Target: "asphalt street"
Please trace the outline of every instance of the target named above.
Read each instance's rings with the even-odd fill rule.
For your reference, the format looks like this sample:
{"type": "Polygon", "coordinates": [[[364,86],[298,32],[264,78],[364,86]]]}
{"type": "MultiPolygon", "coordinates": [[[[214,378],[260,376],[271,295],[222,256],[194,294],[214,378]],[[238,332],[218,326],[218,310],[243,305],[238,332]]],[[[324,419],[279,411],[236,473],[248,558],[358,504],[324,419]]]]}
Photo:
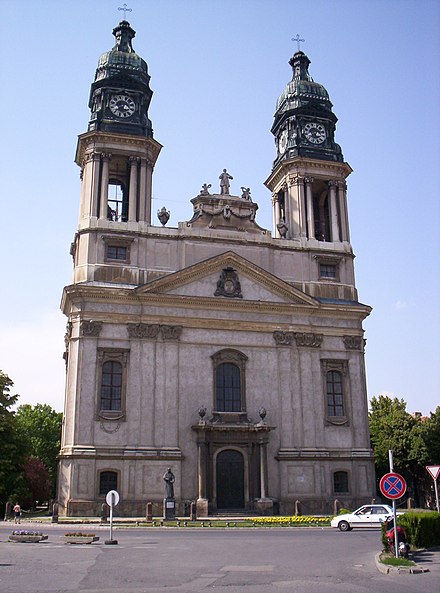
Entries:
{"type": "Polygon", "coordinates": [[[6,541],[15,525],[0,523],[0,593],[195,593],[199,592],[228,593],[371,593],[438,593],[440,589],[440,551],[426,554],[421,563],[431,571],[423,574],[382,574],[377,570],[374,557],[381,548],[379,531],[374,530],[343,533],[331,528],[239,528],[221,529],[199,528],[115,528],[112,536],[120,542],[115,546],[103,544],[109,537],[109,528],[99,526],[75,528],[95,532],[101,540],[89,545],[66,545],[59,539],[65,531],[72,531],[72,526],[53,525],[43,526],[26,524],[19,527],[41,530],[50,537],[46,541],[32,544],[14,543],[6,541]]]}

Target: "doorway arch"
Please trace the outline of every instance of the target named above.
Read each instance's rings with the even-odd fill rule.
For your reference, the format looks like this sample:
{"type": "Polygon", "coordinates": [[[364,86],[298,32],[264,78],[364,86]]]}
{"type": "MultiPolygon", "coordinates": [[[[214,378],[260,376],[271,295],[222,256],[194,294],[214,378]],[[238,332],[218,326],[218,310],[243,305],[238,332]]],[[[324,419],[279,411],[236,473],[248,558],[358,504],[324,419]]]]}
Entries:
{"type": "Polygon", "coordinates": [[[217,509],[222,510],[230,510],[243,509],[245,506],[245,500],[244,459],[242,453],[233,449],[226,449],[217,454],[216,461],[216,491],[217,509]]]}

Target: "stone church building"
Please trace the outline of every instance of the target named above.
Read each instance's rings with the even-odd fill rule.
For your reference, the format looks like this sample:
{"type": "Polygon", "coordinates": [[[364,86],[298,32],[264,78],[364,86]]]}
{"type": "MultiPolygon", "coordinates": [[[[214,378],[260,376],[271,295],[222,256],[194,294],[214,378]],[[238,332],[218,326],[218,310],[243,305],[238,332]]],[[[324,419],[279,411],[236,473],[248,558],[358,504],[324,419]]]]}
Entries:
{"type": "Polygon", "coordinates": [[[233,196],[227,169],[220,173],[217,188],[205,184],[191,202],[188,219],[175,228],[167,227],[169,213],[163,207],[154,225],[151,212],[153,171],[162,147],[154,137],[148,111],[152,95],[147,64],[131,47],[135,32],[124,19],[114,30],[115,46],[100,57],[90,94],[88,130],[79,136],[75,160],[81,171],[80,216],[72,247],[73,281],[63,292],[62,309],[68,320],[66,338],[66,391],[58,486],[60,515],[97,515],[109,489],[120,493],[118,512],[123,516],[144,516],[146,502],[153,502],[154,514],[161,514],[165,491],[163,475],[169,467],[175,475],[176,514],[184,514],[195,500],[199,517],[229,511],[293,514],[300,501],[302,513],[331,512],[335,498],[349,508],[369,501],[376,488],[368,428],[363,321],[372,309],[358,301],[349,228],[346,179],[352,171],[335,140],[336,118],[326,89],[309,75],[309,58],[300,50],[289,60],[294,74],[277,101],[272,131],[278,150],[266,183],[273,208],[273,231],[259,227],[256,218],[257,207],[247,187],[233,196]]]}

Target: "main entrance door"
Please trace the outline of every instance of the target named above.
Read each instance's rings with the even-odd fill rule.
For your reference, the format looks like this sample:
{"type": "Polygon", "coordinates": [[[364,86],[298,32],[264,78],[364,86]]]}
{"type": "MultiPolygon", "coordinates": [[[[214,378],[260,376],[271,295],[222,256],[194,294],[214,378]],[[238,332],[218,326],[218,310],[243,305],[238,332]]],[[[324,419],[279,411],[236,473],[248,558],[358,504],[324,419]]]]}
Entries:
{"type": "Polygon", "coordinates": [[[217,509],[244,509],[244,464],[243,455],[239,452],[235,450],[225,450],[218,454],[216,463],[217,509]]]}

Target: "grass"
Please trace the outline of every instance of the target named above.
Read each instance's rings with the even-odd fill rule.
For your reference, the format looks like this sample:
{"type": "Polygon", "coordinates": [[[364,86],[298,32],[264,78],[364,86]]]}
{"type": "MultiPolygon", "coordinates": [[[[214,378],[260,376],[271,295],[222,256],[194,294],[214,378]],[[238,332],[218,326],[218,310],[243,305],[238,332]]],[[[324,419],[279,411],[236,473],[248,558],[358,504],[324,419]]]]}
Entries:
{"type": "Polygon", "coordinates": [[[397,558],[393,556],[390,556],[382,554],[380,557],[380,560],[383,564],[391,566],[402,567],[411,567],[416,565],[416,563],[411,560],[404,558],[397,558]]]}

